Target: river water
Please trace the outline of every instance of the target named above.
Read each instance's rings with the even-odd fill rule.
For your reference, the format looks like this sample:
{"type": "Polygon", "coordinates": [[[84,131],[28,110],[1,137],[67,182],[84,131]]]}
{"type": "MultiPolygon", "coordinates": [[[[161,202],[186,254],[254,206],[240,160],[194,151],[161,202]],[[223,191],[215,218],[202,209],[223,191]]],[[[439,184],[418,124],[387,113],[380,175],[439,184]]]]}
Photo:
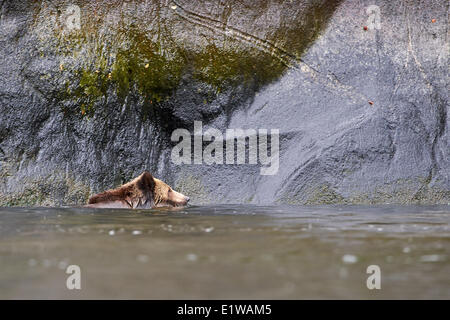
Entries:
{"type": "Polygon", "coordinates": [[[217,205],[213,206],[193,206],[181,209],[119,210],[72,208],[0,208],[0,298],[82,298],[235,299],[289,299],[344,298],[367,299],[393,298],[418,299],[427,298],[450,299],[450,206],[284,206],[217,205]],[[81,290],[69,290],[66,285],[68,265],[80,266],[81,290]],[[381,289],[368,290],[367,283],[369,265],[379,266],[381,289]]]}

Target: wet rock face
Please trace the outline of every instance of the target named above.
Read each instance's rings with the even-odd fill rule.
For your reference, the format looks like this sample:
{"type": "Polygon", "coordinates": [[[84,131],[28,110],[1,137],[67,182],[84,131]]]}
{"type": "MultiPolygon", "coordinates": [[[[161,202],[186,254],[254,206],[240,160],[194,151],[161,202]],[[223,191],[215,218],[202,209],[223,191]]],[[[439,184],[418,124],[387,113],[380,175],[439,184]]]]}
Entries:
{"type": "Polygon", "coordinates": [[[253,203],[448,203],[450,182],[448,115],[448,43],[446,33],[448,5],[440,1],[397,3],[378,1],[374,10],[370,1],[259,1],[257,5],[252,1],[0,1],[0,205],[67,205],[84,203],[90,194],[119,185],[147,169],[191,198],[192,203],[248,202],[253,203]],[[175,165],[171,158],[171,133],[178,127],[192,131],[194,121],[203,121],[204,128],[213,127],[223,132],[228,128],[261,129],[280,129],[280,161],[278,174],[262,177],[258,165],[175,165]]]}

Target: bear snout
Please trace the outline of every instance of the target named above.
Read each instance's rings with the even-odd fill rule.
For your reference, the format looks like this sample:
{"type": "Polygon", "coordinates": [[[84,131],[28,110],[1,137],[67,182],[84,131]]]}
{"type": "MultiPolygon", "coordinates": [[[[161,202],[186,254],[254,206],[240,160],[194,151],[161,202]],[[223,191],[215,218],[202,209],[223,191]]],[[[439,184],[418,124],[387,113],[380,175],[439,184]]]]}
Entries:
{"type": "Polygon", "coordinates": [[[169,196],[169,200],[176,204],[177,205],[185,205],[189,202],[190,198],[180,193],[173,190],[172,191],[169,196]]]}

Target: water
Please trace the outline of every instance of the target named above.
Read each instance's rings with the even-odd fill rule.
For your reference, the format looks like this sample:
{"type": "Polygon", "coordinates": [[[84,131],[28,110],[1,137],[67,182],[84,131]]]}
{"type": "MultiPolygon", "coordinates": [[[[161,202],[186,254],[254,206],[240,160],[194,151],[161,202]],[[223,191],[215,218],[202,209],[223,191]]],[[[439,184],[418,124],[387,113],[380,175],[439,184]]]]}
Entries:
{"type": "Polygon", "coordinates": [[[160,209],[139,211],[73,208],[0,208],[0,298],[83,298],[238,299],[371,298],[427,298],[450,299],[450,206],[410,206],[406,207],[386,206],[324,206],[318,207],[225,205],[220,206],[194,206],[178,210],[160,209]],[[81,268],[81,290],[67,290],[65,269],[73,263],[81,268]],[[381,290],[369,290],[365,283],[370,275],[365,272],[369,265],[378,265],[381,270],[381,290]]]}

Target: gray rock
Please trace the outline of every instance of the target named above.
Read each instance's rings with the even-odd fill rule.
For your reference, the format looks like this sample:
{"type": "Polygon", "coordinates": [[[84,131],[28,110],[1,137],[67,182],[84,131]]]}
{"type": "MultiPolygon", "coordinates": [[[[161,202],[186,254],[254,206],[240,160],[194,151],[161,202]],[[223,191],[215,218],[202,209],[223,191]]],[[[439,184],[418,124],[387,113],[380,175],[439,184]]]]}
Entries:
{"type": "Polygon", "coordinates": [[[256,5],[252,2],[192,1],[74,1],[80,8],[80,29],[67,27],[76,21],[76,12],[70,10],[71,1],[43,1],[0,1],[0,205],[71,205],[84,203],[89,195],[124,183],[146,169],[191,197],[193,203],[284,203],[307,204],[338,203],[450,203],[450,174],[448,92],[448,3],[441,1],[413,2],[371,1],[263,1],[256,5]],[[260,165],[175,165],[171,158],[171,134],[175,128],[185,128],[193,132],[193,121],[202,121],[205,129],[213,127],[224,133],[227,128],[262,129],[280,129],[280,161],[278,173],[271,176],[260,175],[260,165]],[[380,10],[380,29],[372,28],[366,8],[376,4],[380,10]]]}

